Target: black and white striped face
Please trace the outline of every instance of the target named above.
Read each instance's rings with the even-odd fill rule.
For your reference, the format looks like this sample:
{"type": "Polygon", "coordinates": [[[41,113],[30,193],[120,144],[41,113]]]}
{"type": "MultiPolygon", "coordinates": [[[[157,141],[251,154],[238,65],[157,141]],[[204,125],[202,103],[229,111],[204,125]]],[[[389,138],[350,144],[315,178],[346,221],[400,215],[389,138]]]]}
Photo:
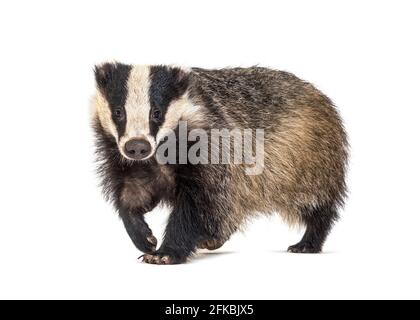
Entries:
{"type": "Polygon", "coordinates": [[[115,137],[117,144],[122,155],[131,160],[144,160],[153,156],[160,141],[166,131],[175,129],[182,118],[194,112],[195,108],[188,99],[187,94],[189,72],[176,67],[160,66],[127,65],[119,63],[106,63],[95,67],[95,74],[98,91],[95,97],[95,115],[99,120],[101,125],[105,131],[115,137]]]}

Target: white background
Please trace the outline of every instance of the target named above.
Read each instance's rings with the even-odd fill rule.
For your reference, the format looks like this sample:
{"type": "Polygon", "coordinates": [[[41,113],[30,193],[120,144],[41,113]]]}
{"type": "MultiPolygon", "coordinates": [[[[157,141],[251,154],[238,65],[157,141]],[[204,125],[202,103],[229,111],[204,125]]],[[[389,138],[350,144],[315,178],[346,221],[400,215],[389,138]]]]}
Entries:
{"type": "MultiPolygon", "coordinates": [[[[0,177],[0,298],[198,298],[217,299],[344,298],[420,298],[419,182],[420,50],[419,43],[420,13],[418,1],[217,1],[120,1],[15,1],[0,3],[0,132],[1,136],[0,177]],[[189,264],[174,266],[156,266],[137,263],[138,253],[110,205],[104,202],[97,184],[93,162],[92,134],[89,127],[89,99],[94,91],[93,64],[114,58],[129,63],[175,63],[189,66],[212,67],[262,65],[290,71],[315,84],[336,102],[344,118],[352,147],[349,180],[350,195],[341,220],[325,244],[325,255],[294,255],[285,253],[286,248],[300,239],[303,230],[290,230],[277,218],[263,218],[250,225],[246,233],[234,236],[222,249],[214,253],[203,253],[189,264]]],[[[162,234],[167,210],[156,210],[147,216],[156,235],[162,234]]]]}

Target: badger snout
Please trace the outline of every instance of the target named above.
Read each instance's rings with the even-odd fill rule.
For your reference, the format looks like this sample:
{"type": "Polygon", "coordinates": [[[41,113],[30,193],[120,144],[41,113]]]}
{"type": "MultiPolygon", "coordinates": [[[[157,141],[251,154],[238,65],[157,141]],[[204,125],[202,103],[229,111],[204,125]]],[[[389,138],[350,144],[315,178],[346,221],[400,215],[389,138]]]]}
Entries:
{"type": "Polygon", "coordinates": [[[149,156],[151,152],[152,148],[150,142],[145,139],[132,139],[128,141],[127,141],[124,146],[124,152],[127,157],[134,160],[140,160],[145,158],[149,156]]]}

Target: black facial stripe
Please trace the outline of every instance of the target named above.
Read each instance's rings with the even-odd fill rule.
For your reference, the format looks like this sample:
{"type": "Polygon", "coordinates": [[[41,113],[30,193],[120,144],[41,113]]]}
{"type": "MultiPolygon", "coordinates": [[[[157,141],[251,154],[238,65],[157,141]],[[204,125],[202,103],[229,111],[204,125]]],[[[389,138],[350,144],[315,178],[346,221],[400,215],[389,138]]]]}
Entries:
{"type": "Polygon", "coordinates": [[[126,118],[125,104],[127,97],[127,83],[132,66],[119,63],[107,63],[95,68],[95,76],[97,83],[99,89],[105,97],[109,104],[111,111],[113,120],[116,126],[119,138],[125,134],[126,118]],[[119,107],[122,115],[118,117],[115,113],[119,107]]]}
{"type": "Polygon", "coordinates": [[[188,86],[188,74],[176,67],[160,66],[150,66],[150,83],[149,96],[151,108],[150,109],[149,119],[150,133],[152,136],[156,136],[160,126],[163,124],[168,107],[171,102],[184,94],[188,86]],[[153,119],[153,114],[156,109],[160,110],[160,119],[153,119]]]}

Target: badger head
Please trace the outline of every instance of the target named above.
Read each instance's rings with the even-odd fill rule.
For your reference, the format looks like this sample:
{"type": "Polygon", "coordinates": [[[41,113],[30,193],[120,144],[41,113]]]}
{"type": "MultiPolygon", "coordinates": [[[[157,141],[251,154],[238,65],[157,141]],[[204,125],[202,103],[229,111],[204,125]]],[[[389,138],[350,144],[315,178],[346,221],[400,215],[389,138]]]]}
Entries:
{"type": "Polygon", "coordinates": [[[198,117],[197,109],[188,98],[188,91],[190,71],[178,67],[160,66],[128,65],[120,63],[105,63],[95,67],[95,75],[97,87],[97,92],[93,100],[94,110],[93,117],[95,122],[107,135],[112,136],[116,143],[119,151],[124,158],[131,160],[146,160],[153,156],[159,143],[167,130],[175,130],[180,120],[194,120],[194,117],[198,117]]]}

